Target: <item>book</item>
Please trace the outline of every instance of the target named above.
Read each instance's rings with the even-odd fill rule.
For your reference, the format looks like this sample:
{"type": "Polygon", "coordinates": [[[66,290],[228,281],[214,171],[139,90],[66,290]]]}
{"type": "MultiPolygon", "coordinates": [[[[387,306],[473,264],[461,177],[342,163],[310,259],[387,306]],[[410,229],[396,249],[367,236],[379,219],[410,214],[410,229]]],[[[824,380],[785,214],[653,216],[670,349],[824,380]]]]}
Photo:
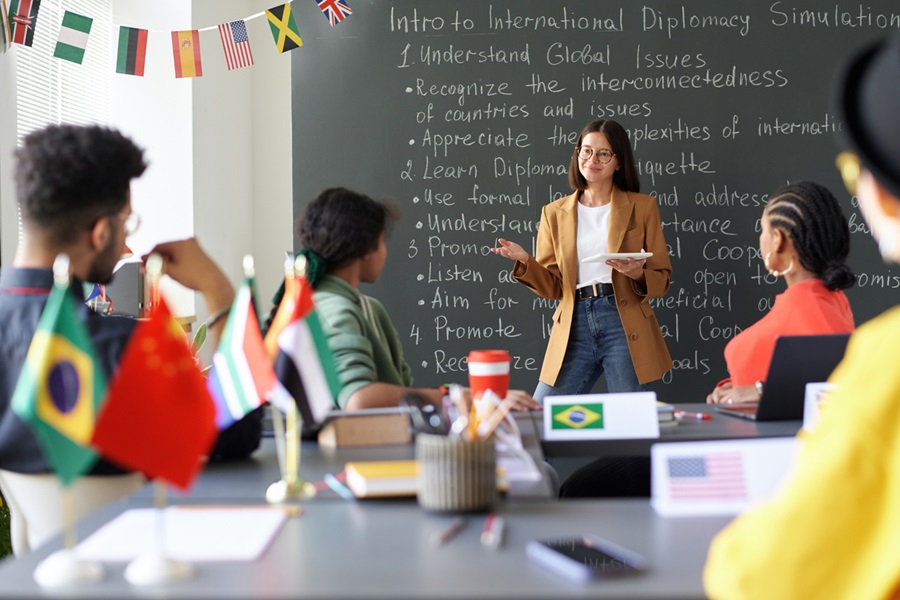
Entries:
{"type": "Polygon", "coordinates": [[[418,484],[418,466],[416,460],[394,460],[392,461],[359,461],[346,463],[345,468],[347,485],[357,498],[416,496],[418,484]]]}
{"type": "Polygon", "coordinates": [[[660,423],[675,422],[674,406],[664,402],[657,401],[656,403],[657,407],[658,419],[660,423]]]}

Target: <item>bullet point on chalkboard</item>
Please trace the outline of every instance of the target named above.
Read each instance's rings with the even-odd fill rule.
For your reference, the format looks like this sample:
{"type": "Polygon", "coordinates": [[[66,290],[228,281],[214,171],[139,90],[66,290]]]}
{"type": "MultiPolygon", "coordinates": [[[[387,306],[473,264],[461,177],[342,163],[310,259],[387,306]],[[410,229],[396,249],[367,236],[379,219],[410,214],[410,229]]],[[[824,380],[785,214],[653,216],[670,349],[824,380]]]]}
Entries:
{"type": "Polygon", "coordinates": [[[422,281],[424,279],[424,275],[420,274],[417,276],[417,280],[420,281],[422,281]]]}
{"type": "Polygon", "coordinates": [[[412,87],[408,87],[405,89],[406,93],[411,93],[413,92],[413,88],[412,87]]]}
{"type": "Polygon", "coordinates": [[[421,229],[423,227],[423,223],[421,222],[417,222],[416,227],[417,229],[421,229]]]}
{"type": "Polygon", "coordinates": [[[423,300],[419,300],[417,304],[421,306],[425,304],[425,301],[423,300]]]}
{"type": "Polygon", "coordinates": [[[427,361],[422,361],[422,365],[420,365],[424,368],[426,368],[428,365],[427,361]]]}
{"type": "Polygon", "coordinates": [[[415,144],[415,140],[414,139],[410,139],[409,141],[409,145],[413,145],[415,144]]]}
{"type": "Polygon", "coordinates": [[[417,203],[421,200],[418,197],[414,197],[413,200],[414,203],[417,203]]]}

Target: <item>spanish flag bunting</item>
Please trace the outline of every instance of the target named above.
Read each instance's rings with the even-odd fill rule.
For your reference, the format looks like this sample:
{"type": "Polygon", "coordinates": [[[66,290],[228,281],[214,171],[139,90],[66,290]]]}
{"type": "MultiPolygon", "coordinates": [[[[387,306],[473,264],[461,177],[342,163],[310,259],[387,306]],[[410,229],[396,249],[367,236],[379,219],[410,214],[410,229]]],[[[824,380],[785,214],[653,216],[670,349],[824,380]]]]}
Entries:
{"type": "Polygon", "coordinates": [[[172,40],[174,61],[176,78],[202,77],[202,68],[198,30],[172,31],[172,40]]]}

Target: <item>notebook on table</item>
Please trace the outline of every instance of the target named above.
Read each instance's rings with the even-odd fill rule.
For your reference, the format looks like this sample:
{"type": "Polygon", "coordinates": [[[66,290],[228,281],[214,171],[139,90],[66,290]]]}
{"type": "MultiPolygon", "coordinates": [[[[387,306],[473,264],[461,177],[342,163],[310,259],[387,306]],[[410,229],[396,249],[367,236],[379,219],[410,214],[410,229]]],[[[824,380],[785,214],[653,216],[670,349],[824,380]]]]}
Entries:
{"type": "Polygon", "coordinates": [[[762,394],[758,403],[727,405],[715,405],[715,410],[725,414],[757,421],[772,421],[799,420],[803,418],[805,387],[807,383],[826,381],[843,357],[850,334],[828,334],[830,335],[782,336],[777,339],[762,394]]]}

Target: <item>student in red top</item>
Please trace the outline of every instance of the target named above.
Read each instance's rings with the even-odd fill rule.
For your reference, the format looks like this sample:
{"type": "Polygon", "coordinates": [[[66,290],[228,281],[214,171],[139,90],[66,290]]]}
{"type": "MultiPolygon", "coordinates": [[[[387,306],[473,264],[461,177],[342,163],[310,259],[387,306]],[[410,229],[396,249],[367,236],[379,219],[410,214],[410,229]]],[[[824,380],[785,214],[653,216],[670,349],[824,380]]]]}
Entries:
{"type": "Polygon", "coordinates": [[[854,328],[854,320],[847,297],[842,290],[854,285],[856,277],[845,263],[849,250],[849,230],[847,221],[836,198],[826,187],[812,182],[801,182],[782,187],[768,202],[761,218],[760,249],[767,271],[776,277],[784,277],[788,289],[776,297],[774,306],[762,319],[733,338],[726,347],[724,353],[730,378],[720,382],[707,399],[708,403],[734,403],[758,401],[778,336],[850,333],[854,328]]]}

